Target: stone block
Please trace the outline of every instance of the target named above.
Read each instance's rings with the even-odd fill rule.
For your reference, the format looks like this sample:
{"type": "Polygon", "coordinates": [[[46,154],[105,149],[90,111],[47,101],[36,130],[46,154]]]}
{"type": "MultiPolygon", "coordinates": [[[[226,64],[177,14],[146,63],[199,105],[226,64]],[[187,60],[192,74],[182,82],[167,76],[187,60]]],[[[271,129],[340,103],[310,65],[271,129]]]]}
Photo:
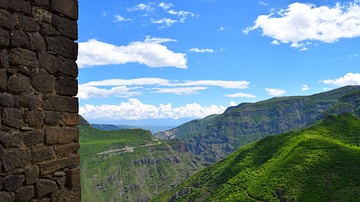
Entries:
{"type": "Polygon", "coordinates": [[[33,198],[35,195],[35,191],[34,186],[24,186],[17,188],[15,191],[15,200],[21,202],[26,202],[33,198]]]}
{"type": "Polygon", "coordinates": [[[8,32],[8,31],[5,30],[0,27],[0,46],[9,46],[10,42],[10,36],[8,32]]]}
{"type": "Polygon", "coordinates": [[[52,145],[55,144],[65,144],[73,142],[78,142],[79,138],[79,129],[74,127],[52,127],[45,129],[45,140],[46,144],[52,145]]]}
{"type": "Polygon", "coordinates": [[[71,18],[73,20],[77,20],[78,18],[78,0],[52,0],[51,3],[51,9],[66,16],[67,17],[71,18]]]}
{"type": "Polygon", "coordinates": [[[39,127],[43,125],[43,121],[45,116],[45,113],[41,111],[27,111],[25,115],[25,123],[26,123],[31,127],[39,127]]]}
{"type": "MultiPolygon", "coordinates": [[[[30,17],[22,15],[18,16],[17,15],[16,21],[17,19],[17,23],[21,29],[22,30],[26,32],[38,32],[40,29],[40,27],[34,19],[30,17]]],[[[23,2],[25,1],[20,1],[23,2]]]]}
{"type": "Polygon", "coordinates": [[[74,188],[70,190],[68,189],[62,189],[57,191],[51,195],[51,200],[54,201],[61,201],[65,202],[69,201],[74,202],[81,202],[81,195],[80,188],[74,188]]]}
{"type": "Polygon", "coordinates": [[[25,49],[19,48],[14,48],[16,49],[11,49],[9,53],[9,60],[10,64],[15,65],[27,66],[34,67],[38,67],[38,62],[37,58],[36,53],[25,49]]]}
{"type": "Polygon", "coordinates": [[[64,158],[42,163],[39,164],[40,170],[40,174],[44,176],[55,172],[56,171],[61,170],[65,168],[73,168],[77,167],[80,163],[80,157],[78,156],[74,157],[70,157],[64,158]]]}
{"type": "Polygon", "coordinates": [[[46,50],[46,46],[44,38],[38,33],[36,32],[34,33],[30,33],[28,34],[29,38],[29,47],[31,50],[35,50],[43,52],[47,51],[46,50]]]}
{"type": "Polygon", "coordinates": [[[55,181],[48,179],[39,179],[36,184],[36,196],[39,198],[50,193],[53,193],[58,190],[58,187],[55,181]]]}
{"type": "Polygon", "coordinates": [[[14,105],[14,100],[12,95],[7,93],[0,93],[0,107],[13,107],[14,105]]]}
{"type": "Polygon", "coordinates": [[[53,111],[64,112],[69,112],[78,113],[78,99],[76,98],[61,96],[52,96],[47,99],[43,101],[43,108],[47,110],[53,111]]]}
{"type": "Polygon", "coordinates": [[[49,24],[43,23],[41,26],[41,28],[40,33],[44,36],[52,36],[59,35],[58,31],[52,26],[49,24]]]}
{"type": "Polygon", "coordinates": [[[43,147],[39,148],[33,148],[31,154],[33,164],[34,163],[35,163],[47,160],[52,159],[55,157],[55,153],[53,148],[51,147],[43,147]]]}
{"type": "Polygon", "coordinates": [[[78,80],[74,78],[65,77],[61,77],[57,80],[56,85],[56,90],[57,94],[69,96],[76,96],[78,92],[78,80]]]}
{"type": "Polygon", "coordinates": [[[37,166],[27,166],[29,167],[25,167],[25,181],[27,185],[33,184],[38,181],[39,175],[39,167],[37,166]]]}
{"type": "Polygon", "coordinates": [[[11,37],[11,46],[20,47],[28,47],[29,45],[29,39],[28,35],[25,32],[21,31],[13,31],[13,33],[12,31],[10,35],[11,37]]]}
{"type": "Polygon", "coordinates": [[[15,104],[16,107],[19,108],[25,108],[33,110],[38,108],[39,107],[41,103],[39,99],[35,95],[31,94],[25,94],[27,95],[22,95],[14,96],[15,104]]]}
{"type": "Polygon", "coordinates": [[[76,113],[63,113],[61,116],[62,120],[65,124],[67,126],[74,126],[79,124],[79,115],[76,113]]]}
{"type": "Polygon", "coordinates": [[[58,69],[59,63],[57,57],[54,56],[54,55],[46,53],[39,53],[39,63],[38,63],[40,68],[44,68],[49,74],[54,75],[58,69]]]}
{"type": "Polygon", "coordinates": [[[0,191],[0,201],[3,202],[13,202],[15,199],[15,194],[12,192],[0,191]]]}
{"type": "Polygon", "coordinates": [[[3,157],[3,167],[6,173],[7,172],[13,170],[21,166],[25,166],[26,164],[30,162],[31,158],[31,154],[30,149],[26,148],[21,148],[17,149],[8,149],[5,153],[3,157]]]}
{"type": "Polygon", "coordinates": [[[33,6],[32,9],[32,15],[35,21],[40,22],[45,22],[51,24],[52,22],[52,15],[53,17],[52,13],[47,10],[44,9],[40,7],[33,6]]]}
{"type": "Polygon", "coordinates": [[[12,74],[8,79],[8,90],[10,93],[14,93],[16,94],[25,92],[29,90],[30,88],[30,79],[27,77],[21,74],[12,74]]]}
{"type": "Polygon", "coordinates": [[[77,59],[78,50],[78,46],[77,43],[67,38],[60,36],[57,36],[53,37],[48,37],[46,38],[47,44],[48,48],[47,46],[48,51],[52,52],[59,55],[63,56],[70,59],[75,60],[77,59]]]}
{"type": "Polygon", "coordinates": [[[21,145],[22,140],[22,136],[18,134],[8,133],[10,132],[4,132],[0,131],[0,142],[2,146],[6,148],[13,147],[20,147],[21,145]]]}
{"type": "Polygon", "coordinates": [[[59,58],[58,56],[58,70],[57,68],[58,75],[65,75],[70,77],[77,78],[78,74],[78,68],[77,63],[73,60],[66,58],[60,56],[59,58]]]}
{"type": "Polygon", "coordinates": [[[18,128],[18,129],[22,127],[23,123],[23,121],[22,112],[19,110],[11,108],[4,108],[3,111],[3,124],[14,128],[18,128]]]}
{"type": "Polygon", "coordinates": [[[22,184],[25,180],[25,179],[24,175],[8,175],[3,178],[3,183],[4,189],[9,191],[12,190],[13,190],[22,185],[22,184]]]}
{"type": "Polygon", "coordinates": [[[46,112],[44,121],[45,123],[46,124],[52,126],[54,126],[58,124],[58,122],[59,124],[61,120],[61,116],[60,113],[56,112],[46,112]]]}
{"type": "Polygon", "coordinates": [[[78,143],[68,143],[70,144],[59,145],[55,145],[54,149],[57,155],[57,156],[61,157],[65,157],[74,154],[76,154],[80,147],[80,144],[78,143]]]}
{"type": "Polygon", "coordinates": [[[16,11],[21,12],[28,14],[32,13],[31,12],[31,4],[29,2],[21,0],[11,0],[9,3],[9,8],[11,8],[11,9],[16,11]]]}
{"type": "Polygon", "coordinates": [[[34,0],[34,3],[37,5],[48,7],[49,7],[50,3],[49,2],[51,1],[47,0],[34,0]]]}
{"type": "Polygon", "coordinates": [[[9,13],[8,11],[1,9],[0,10],[0,26],[2,26],[9,29],[13,29],[14,28],[16,24],[16,20],[14,16],[9,13]]]}
{"type": "Polygon", "coordinates": [[[70,169],[70,170],[66,172],[66,179],[65,186],[68,187],[80,187],[80,169],[78,168],[73,168],[75,169],[70,169]]]}
{"type": "Polygon", "coordinates": [[[9,64],[8,51],[6,50],[0,50],[0,69],[2,68],[7,69],[9,68],[9,64]]]}
{"type": "Polygon", "coordinates": [[[31,132],[26,132],[22,134],[23,136],[23,142],[26,146],[30,146],[42,143],[44,142],[44,134],[42,132],[34,131],[29,131],[31,132]]]}
{"type": "Polygon", "coordinates": [[[60,35],[71,39],[73,40],[77,40],[78,38],[78,29],[77,22],[66,18],[55,15],[53,18],[53,24],[55,28],[59,31],[60,35]]]}
{"type": "Polygon", "coordinates": [[[38,91],[42,93],[51,93],[54,89],[55,91],[55,77],[51,75],[45,74],[35,74],[31,79],[31,85],[38,91]]]}

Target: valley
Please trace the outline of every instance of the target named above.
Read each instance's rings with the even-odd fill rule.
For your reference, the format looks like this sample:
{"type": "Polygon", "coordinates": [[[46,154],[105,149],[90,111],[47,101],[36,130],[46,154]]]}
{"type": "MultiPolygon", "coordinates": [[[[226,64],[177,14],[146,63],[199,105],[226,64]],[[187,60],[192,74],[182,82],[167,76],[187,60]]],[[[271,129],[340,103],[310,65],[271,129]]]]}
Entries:
{"type": "Polygon", "coordinates": [[[229,108],[222,114],[209,116],[202,119],[191,121],[169,130],[157,133],[153,136],[150,131],[141,129],[101,130],[93,128],[86,120],[81,120],[80,130],[81,134],[80,141],[82,196],[83,201],[238,201],[340,201],[360,195],[359,179],[360,129],[359,119],[360,115],[360,86],[347,86],[335,90],[308,96],[280,97],[254,103],[245,103],[229,108]]]}

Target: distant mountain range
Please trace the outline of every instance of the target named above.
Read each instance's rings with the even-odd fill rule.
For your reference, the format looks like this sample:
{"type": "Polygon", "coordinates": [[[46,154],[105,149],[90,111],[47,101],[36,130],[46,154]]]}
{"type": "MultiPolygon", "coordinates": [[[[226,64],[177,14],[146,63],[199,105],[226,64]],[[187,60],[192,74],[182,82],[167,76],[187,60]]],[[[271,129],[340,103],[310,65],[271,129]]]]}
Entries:
{"type": "Polygon", "coordinates": [[[344,112],[349,112],[360,118],[360,86],[348,86],[322,93],[306,96],[278,97],[267,100],[254,103],[243,103],[237,106],[228,108],[223,114],[209,116],[203,119],[188,122],[170,130],[160,132],[155,134],[155,137],[166,139],[178,138],[184,141],[191,151],[202,158],[207,162],[212,163],[217,161],[228,155],[240,147],[260,139],[269,135],[279,134],[293,130],[297,130],[314,124],[330,114],[340,114],[344,112]]]}
{"type": "Polygon", "coordinates": [[[360,194],[360,120],[349,113],[339,115],[329,115],[319,124],[303,130],[265,137],[259,141],[242,147],[227,157],[195,174],[186,180],[179,186],[170,191],[158,195],[151,200],[155,202],[210,201],[245,201],[249,202],[266,201],[310,201],[323,202],[332,201],[336,202],[353,201],[359,201],[360,194]]]}
{"type": "Polygon", "coordinates": [[[175,127],[177,126],[163,125],[122,125],[104,124],[89,124],[93,127],[100,130],[112,130],[131,129],[139,129],[148,130],[153,134],[157,133],[158,132],[170,129],[175,127]]]}

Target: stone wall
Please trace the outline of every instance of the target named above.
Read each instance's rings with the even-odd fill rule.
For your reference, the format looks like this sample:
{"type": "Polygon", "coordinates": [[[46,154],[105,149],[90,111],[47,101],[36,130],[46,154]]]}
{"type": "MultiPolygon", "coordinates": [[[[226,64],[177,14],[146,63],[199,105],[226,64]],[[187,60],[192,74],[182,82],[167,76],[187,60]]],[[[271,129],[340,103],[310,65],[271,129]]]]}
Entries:
{"type": "Polygon", "coordinates": [[[80,159],[78,154],[79,144],[79,132],[77,126],[79,121],[78,112],[78,100],[74,97],[77,93],[77,81],[78,69],[76,64],[77,54],[77,30],[78,4],[77,0],[0,0],[0,140],[0,202],[15,201],[45,202],[50,201],[80,201],[80,172],[79,167],[80,159]]]}

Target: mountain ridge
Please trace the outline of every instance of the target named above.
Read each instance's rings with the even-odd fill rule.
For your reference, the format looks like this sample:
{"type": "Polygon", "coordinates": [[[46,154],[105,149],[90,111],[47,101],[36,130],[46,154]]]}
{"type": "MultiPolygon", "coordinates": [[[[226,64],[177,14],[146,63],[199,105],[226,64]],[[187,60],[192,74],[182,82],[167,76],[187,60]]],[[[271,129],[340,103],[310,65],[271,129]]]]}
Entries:
{"type": "Polygon", "coordinates": [[[278,134],[306,127],[319,121],[327,115],[332,113],[337,114],[345,112],[350,112],[358,116],[360,115],[360,86],[346,86],[337,89],[308,96],[277,97],[254,103],[243,103],[237,106],[229,107],[223,114],[210,116],[203,119],[197,120],[183,124],[173,129],[161,132],[155,134],[155,137],[162,138],[179,138],[185,141],[190,150],[208,162],[212,163],[221,159],[239,147],[273,134],[278,134]]]}

